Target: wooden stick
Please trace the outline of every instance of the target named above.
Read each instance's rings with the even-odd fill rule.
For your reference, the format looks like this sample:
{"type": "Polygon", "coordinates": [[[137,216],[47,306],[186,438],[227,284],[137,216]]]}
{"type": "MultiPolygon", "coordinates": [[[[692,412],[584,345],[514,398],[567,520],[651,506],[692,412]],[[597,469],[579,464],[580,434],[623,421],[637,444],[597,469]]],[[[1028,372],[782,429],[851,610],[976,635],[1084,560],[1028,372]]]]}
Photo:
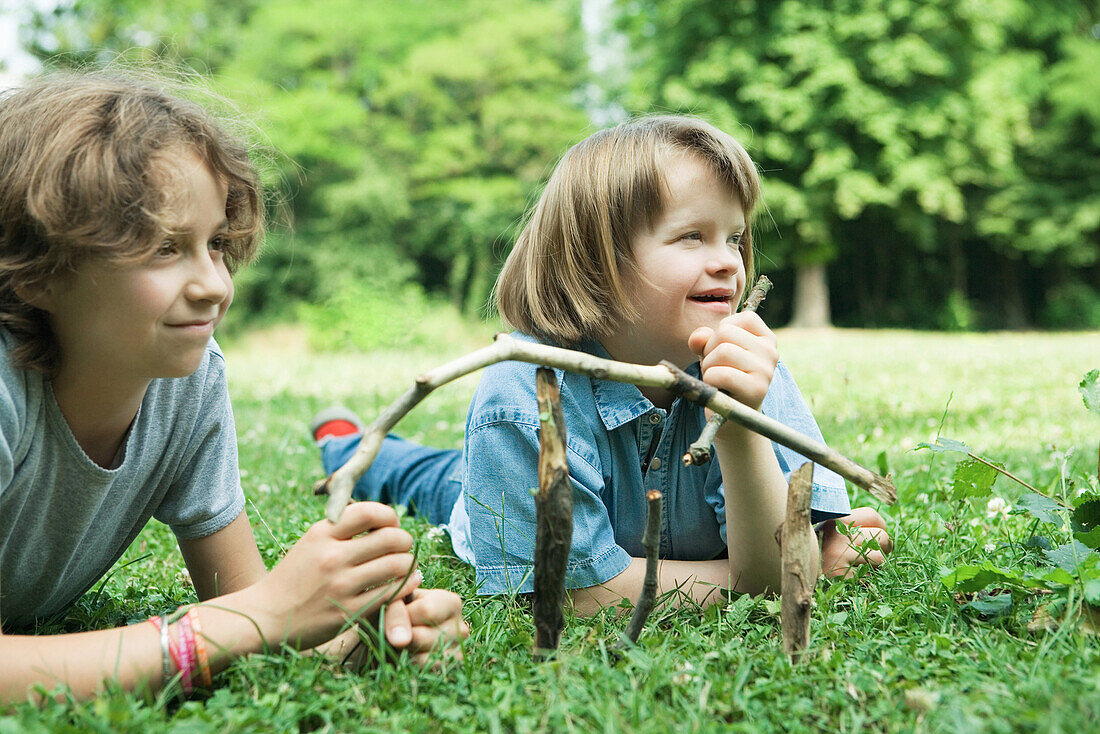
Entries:
{"type": "Polygon", "coordinates": [[[665,388],[771,439],[834,471],[888,504],[896,500],[896,491],[889,479],[880,476],[824,445],[748,407],[668,363],[650,366],[619,362],[576,351],[518,340],[506,334],[498,334],[493,344],[418,376],[413,387],[385,410],[364,432],[359,448],[349,461],[315,486],[315,493],[330,495],[326,505],[326,517],[335,523],[348,502],[355,483],[374,460],[385,436],[401,418],[436,388],[469,373],[500,361],[515,360],[577,372],[598,379],[665,388]]]}
{"type": "Polygon", "coordinates": [[[756,312],[763,301],[774,285],[766,275],[761,275],[756,283],[747,296],[740,310],[741,311],[756,312]]]}
{"type": "Polygon", "coordinates": [[[658,556],[660,541],[660,530],[662,510],[662,492],[652,490],[647,493],[647,520],[642,542],[646,558],[646,570],[642,589],[628,624],[613,650],[621,650],[635,644],[655,603],[658,586],[658,556]]]}
{"type": "Polygon", "coordinates": [[[553,369],[539,368],[536,373],[537,398],[540,418],[539,490],[535,497],[537,520],[533,583],[533,615],[536,634],[534,652],[535,660],[550,658],[559,646],[560,635],[564,626],[563,605],[565,594],[565,579],[573,529],[573,501],[566,452],[566,428],[561,407],[559,389],[553,369]]]}
{"type": "MultiPolygon", "coordinates": [[[[721,414],[713,413],[708,419],[706,424],[698,439],[690,445],[682,459],[684,466],[701,465],[710,461],[712,457],[711,447],[719,429],[726,422],[726,418],[721,414]]],[[[756,284],[751,290],[746,298],[740,311],[755,312],[761,304],[773,286],[772,282],[765,275],[761,275],[756,284]]]]}
{"type": "Polygon", "coordinates": [[[785,519],[775,535],[781,546],[782,577],[781,584],[781,625],[784,653],[788,655],[793,663],[797,663],[802,653],[808,646],[813,595],[821,565],[814,562],[814,547],[818,542],[810,521],[811,509],[813,462],[808,462],[792,473],[789,484],[785,519]]]}

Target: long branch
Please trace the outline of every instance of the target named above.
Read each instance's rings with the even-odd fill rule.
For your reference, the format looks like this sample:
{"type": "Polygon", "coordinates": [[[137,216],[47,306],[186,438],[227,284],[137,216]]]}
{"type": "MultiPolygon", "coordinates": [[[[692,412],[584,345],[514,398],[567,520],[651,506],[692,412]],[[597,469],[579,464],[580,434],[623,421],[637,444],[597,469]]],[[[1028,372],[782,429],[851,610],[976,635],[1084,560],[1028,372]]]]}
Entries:
{"type": "Polygon", "coordinates": [[[315,493],[330,495],[326,505],[326,515],[330,521],[336,522],[349,500],[355,483],[370,466],[377,454],[386,435],[403,416],[435,389],[453,380],[497,362],[514,360],[581,373],[596,379],[609,380],[650,387],[661,387],[707,408],[801,454],[817,464],[827,467],[888,504],[896,500],[896,490],[890,480],[875,473],[828,447],[746,406],[667,362],[650,366],[619,362],[568,349],[518,340],[506,334],[498,334],[493,344],[422,374],[411,388],[387,408],[366,429],[358,449],[348,462],[315,486],[315,493]]]}

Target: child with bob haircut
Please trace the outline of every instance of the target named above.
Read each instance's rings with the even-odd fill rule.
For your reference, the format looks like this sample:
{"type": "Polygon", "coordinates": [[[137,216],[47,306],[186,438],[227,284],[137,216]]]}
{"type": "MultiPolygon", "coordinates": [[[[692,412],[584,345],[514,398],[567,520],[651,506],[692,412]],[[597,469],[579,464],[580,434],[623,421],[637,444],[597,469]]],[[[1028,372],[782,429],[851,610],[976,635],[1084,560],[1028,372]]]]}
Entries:
{"type": "MultiPolygon", "coordinates": [[[[741,145],[729,135],[698,119],[680,115],[640,118],[596,133],[569,150],[558,164],[503,267],[495,288],[498,310],[518,331],[517,338],[577,349],[601,357],[646,365],[668,359],[746,404],[819,441],[821,434],[788,369],[779,361],[776,337],[756,313],[736,311],[754,271],[750,219],[761,195],[757,169],[741,145]]],[[[788,475],[807,459],[731,421],[715,437],[715,462],[686,468],[680,460],[706,424],[705,410],[662,389],[601,380],[558,370],[574,504],[574,530],[566,582],[578,613],[591,613],[640,593],[645,564],[642,546],[647,490],[661,490],[666,500],[660,547],[660,590],[680,589],[702,605],[721,600],[721,588],[756,593],[780,589],[780,557],[773,533],[783,520],[788,475]]],[[[456,553],[475,568],[480,593],[531,592],[536,515],[530,488],[537,487],[539,425],[534,365],[506,361],[486,368],[468,411],[463,452],[428,449],[388,437],[377,460],[356,486],[356,497],[414,505],[433,522],[447,521],[456,553]]],[[[880,564],[892,545],[877,511],[864,507],[851,514],[843,479],[821,466],[815,468],[812,506],[814,522],[841,519],[852,528],[847,538],[830,521],[824,528],[822,565],[830,575],[850,574],[858,563],[880,564]]],[[[312,426],[327,472],[345,463],[358,444],[362,424],[346,408],[320,414],[312,426]]]]}
{"type": "Polygon", "coordinates": [[[303,650],[326,644],[334,656],[352,650],[357,619],[375,619],[386,602],[385,631],[388,641],[424,663],[434,645],[466,637],[459,598],[448,591],[420,589],[409,537],[389,506],[358,502],[334,525],[324,520],[312,526],[269,573],[263,565],[245,511],[223,356],[211,336],[233,299],[232,272],[253,259],[264,230],[261,184],[244,145],[224,130],[203,108],[165,91],[166,83],[116,73],[52,74],[0,95],[0,606],[0,704],[16,702],[66,684],[77,697],[88,698],[109,678],[128,689],[164,687],[176,678],[187,692],[239,657],[284,643],[303,650]],[[37,622],[59,616],[107,572],[152,516],[172,527],[202,604],[124,628],[48,636],[27,634],[37,622]]]}

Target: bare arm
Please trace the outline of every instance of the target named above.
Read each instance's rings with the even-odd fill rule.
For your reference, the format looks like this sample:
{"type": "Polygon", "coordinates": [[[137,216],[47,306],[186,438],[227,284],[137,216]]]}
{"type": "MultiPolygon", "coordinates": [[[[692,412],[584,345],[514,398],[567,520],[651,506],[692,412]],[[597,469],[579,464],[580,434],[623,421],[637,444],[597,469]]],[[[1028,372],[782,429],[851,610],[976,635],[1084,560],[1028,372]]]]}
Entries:
{"type": "MultiPolygon", "coordinates": [[[[726,527],[730,572],[737,590],[755,594],[779,590],[781,566],[779,549],[774,534],[784,518],[787,488],[770,440],[737,424],[726,423],[716,436],[715,447],[722,473],[726,510],[726,527]]],[[[689,347],[702,356],[700,367],[704,381],[724,391],[754,410],[759,410],[771,383],[778,360],[777,338],[755,312],[741,312],[725,318],[717,329],[700,327],[689,338],[689,347]]]]}
{"type": "MultiPolygon", "coordinates": [[[[144,684],[155,690],[164,685],[159,633],[151,624],[136,624],[129,627],[71,634],[44,636],[0,635],[0,658],[9,661],[0,672],[0,703],[22,701],[33,686],[42,685],[48,690],[60,683],[67,684],[78,698],[88,698],[95,694],[105,679],[116,679],[125,689],[134,689],[144,684]]],[[[233,577],[237,584],[256,577],[251,561],[258,562],[261,576],[263,567],[254,544],[246,515],[242,513],[229,526],[206,538],[180,542],[201,599],[209,599],[218,573],[217,552],[238,553],[223,558],[242,558],[244,568],[226,569],[225,578],[233,577]]],[[[209,649],[213,671],[223,669],[234,652],[238,654],[261,648],[259,632],[240,615],[203,608],[200,613],[204,629],[212,640],[232,641],[225,651],[209,649]]],[[[224,606],[231,606],[234,600],[222,599],[224,606]]]]}
{"type": "MultiPolygon", "coordinates": [[[[685,596],[675,596],[670,603],[678,606],[689,598],[696,603],[706,606],[723,600],[722,590],[729,587],[730,567],[725,559],[708,561],[682,561],[668,560],[660,562],[658,577],[658,595],[678,588],[685,596]]],[[[635,603],[642,588],[645,572],[645,559],[633,558],[627,568],[620,574],[601,585],[569,590],[575,611],[582,616],[592,615],[609,606],[615,606],[624,598],[635,603]]]]}
{"type": "Polygon", "coordinates": [[[241,590],[259,581],[268,572],[257,549],[247,513],[243,511],[238,517],[222,530],[206,538],[179,541],[179,547],[186,563],[199,599],[204,601],[228,593],[241,590]]]}
{"type": "MultiPolygon", "coordinates": [[[[283,643],[307,649],[333,637],[347,621],[349,615],[372,615],[390,598],[403,596],[418,588],[418,576],[403,581],[412,569],[411,537],[398,527],[393,509],[374,503],[355,503],[334,526],[326,520],[313,525],[271,572],[265,575],[244,513],[222,531],[202,539],[186,542],[184,552],[200,596],[207,600],[198,607],[212,672],[224,669],[233,658],[283,643]],[[223,596],[208,597],[220,583],[223,596]]],[[[131,690],[146,686],[155,691],[164,685],[159,635],[153,625],[142,623],[123,628],[52,636],[0,635],[0,705],[24,700],[37,684],[49,689],[64,682],[78,698],[91,698],[108,678],[131,690]]]]}

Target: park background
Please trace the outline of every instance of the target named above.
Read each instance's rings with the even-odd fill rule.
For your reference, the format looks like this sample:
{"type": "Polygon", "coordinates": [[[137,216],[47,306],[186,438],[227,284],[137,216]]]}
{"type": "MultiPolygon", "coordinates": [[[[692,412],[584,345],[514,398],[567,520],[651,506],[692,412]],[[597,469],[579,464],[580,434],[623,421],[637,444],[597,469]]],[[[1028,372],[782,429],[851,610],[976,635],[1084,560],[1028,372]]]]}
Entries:
{"type": "MultiPolygon", "coordinates": [[[[422,371],[484,344],[501,324],[486,303],[495,274],[553,165],[569,144],[634,113],[696,113],[738,136],[762,170],[765,204],[754,223],[759,267],[777,283],[761,313],[780,333],[780,345],[832,447],[894,478],[900,501],[890,508],[855,490],[854,503],[878,505],[899,543],[889,565],[874,575],[819,585],[810,653],[798,668],[781,656],[775,600],[741,598],[727,607],[656,614],[636,651],[616,665],[605,651],[623,625],[613,614],[568,622],[561,656],[549,665],[532,664],[530,616],[520,600],[478,598],[471,573],[450,554],[447,542],[413,519],[428,581],[461,591],[474,632],[460,668],[415,675],[403,661],[359,674],[290,653],[254,656],[222,674],[213,697],[181,705],[113,691],[93,702],[24,706],[0,721],[0,732],[74,730],[587,730],[1088,731],[1100,727],[1100,652],[1082,620],[1082,597],[1100,605],[1100,563],[1076,564],[1072,582],[1027,584],[1058,565],[1046,553],[1073,537],[1024,509],[1031,492],[1007,479],[975,478],[952,455],[918,447],[954,438],[1066,505],[1097,493],[1097,418],[1077,384],[1100,363],[1100,9],[1096,2],[605,0],[564,1],[164,0],[0,1],[25,53],[52,68],[114,63],[193,69],[195,82],[228,99],[264,170],[274,223],[260,261],[237,276],[238,297],[219,335],[228,357],[246,493],[258,542],[269,564],[323,512],[308,488],[321,472],[304,424],[318,408],[344,402],[371,419],[422,371]],[[945,582],[952,570],[983,565],[989,584],[945,582]]],[[[154,524],[141,536],[111,577],[43,633],[135,622],[194,599],[170,532],[154,524]]],[[[419,442],[458,447],[475,376],[438,392],[398,426],[419,442]]]]}
{"type": "Polygon", "coordinates": [[[563,150],[597,129],[636,113],[673,111],[699,114],[741,139],[763,173],[765,203],[754,223],[762,268],[778,285],[767,306],[773,324],[940,329],[1100,329],[1100,13],[1095,2],[1005,0],[812,2],[726,2],[722,0],[513,0],[387,1],[337,0],[76,0],[55,4],[24,7],[20,37],[26,51],[54,66],[118,61],[169,60],[198,70],[259,126],[255,141],[270,148],[268,183],[285,216],[271,234],[262,261],[242,277],[231,325],[299,320],[362,348],[415,337],[416,325],[440,309],[484,317],[490,286],[528,208],[563,150]]]}

